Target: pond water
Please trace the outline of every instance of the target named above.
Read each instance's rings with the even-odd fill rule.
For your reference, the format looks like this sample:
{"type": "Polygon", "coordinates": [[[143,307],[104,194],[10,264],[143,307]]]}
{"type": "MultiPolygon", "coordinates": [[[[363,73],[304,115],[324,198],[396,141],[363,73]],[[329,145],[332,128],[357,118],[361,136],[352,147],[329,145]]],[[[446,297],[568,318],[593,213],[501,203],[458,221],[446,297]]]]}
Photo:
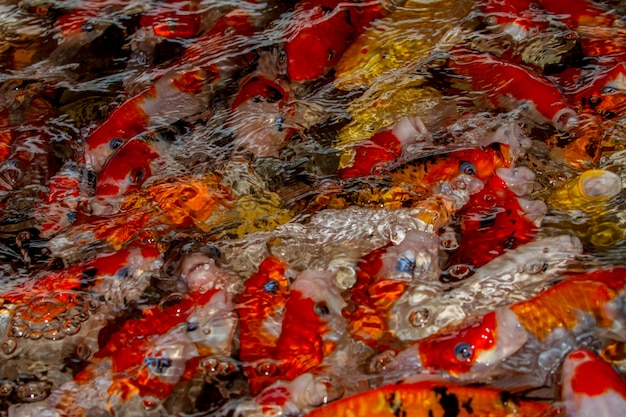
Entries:
{"type": "MultiPolygon", "coordinates": [[[[431,0],[298,1],[128,0],[0,0],[0,416],[245,416],[340,415],[344,409],[376,409],[378,392],[386,398],[387,415],[452,415],[446,391],[482,416],[500,407],[527,415],[577,415],[574,397],[587,391],[571,383],[578,362],[596,353],[599,366],[613,365],[619,392],[626,366],[625,293],[626,64],[625,5],[623,1],[431,0]],[[414,395],[432,395],[436,404],[403,397],[405,391],[383,391],[396,382],[414,395]],[[339,402],[361,393],[352,403],[339,402]]],[[[619,416],[626,404],[622,397],[606,414],[619,416]]]]}

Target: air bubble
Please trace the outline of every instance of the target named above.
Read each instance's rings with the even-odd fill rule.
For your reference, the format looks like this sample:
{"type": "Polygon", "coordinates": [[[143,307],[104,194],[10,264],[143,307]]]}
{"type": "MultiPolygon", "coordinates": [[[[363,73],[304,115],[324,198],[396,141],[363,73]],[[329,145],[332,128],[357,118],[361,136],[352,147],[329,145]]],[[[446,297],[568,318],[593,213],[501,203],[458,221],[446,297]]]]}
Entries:
{"type": "Polygon", "coordinates": [[[409,315],[408,320],[411,326],[419,328],[424,327],[429,323],[430,317],[430,311],[426,308],[420,308],[422,309],[413,310],[409,315]]]}
{"type": "Polygon", "coordinates": [[[42,400],[48,397],[50,389],[50,384],[42,381],[33,381],[27,383],[23,385],[18,386],[16,392],[19,399],[24,402],[37,402],[42,400]]]}
{"type": "Polygon", "coordinates": [[[79,332],[81,328],[81,325],[73,320],[66,320],[63,326],[63,330],[65,334],[70,336],[75,334],[79,332]]]}
{"type": "Polygon", "coordinates": [[[17,341],[14,339],[10,338],[3,342],[1,348],[3,353],[7,355],[10,355],[15,352],[15,351],[17,347],[17,341]]]}
{"type": "Polygon", "coordinates": [[[272,376],[277,374],[278,370],[278,368],[276,364],[267,362],[263,362],[258,365],[256,369],[258,374],[262,376],[272,376]]]}
{"type": "Polygon", "coordinates": [[[160,302],[158,306],[159,310],[163,312],[171,315],[176,317],[180,317],[189,313],[193,307],[193,303],[191,299],[186,295],[181,293],[172,293],[167,296],[160,302]]]}

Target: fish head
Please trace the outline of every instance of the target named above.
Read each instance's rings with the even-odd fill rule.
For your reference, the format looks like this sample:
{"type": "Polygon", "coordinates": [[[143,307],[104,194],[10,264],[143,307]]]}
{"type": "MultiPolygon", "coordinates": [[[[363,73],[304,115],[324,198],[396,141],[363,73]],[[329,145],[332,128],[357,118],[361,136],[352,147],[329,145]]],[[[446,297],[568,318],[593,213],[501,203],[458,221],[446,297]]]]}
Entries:
{"type": "Polygon", "coordinates": [[[121,145],[107,161],[100,172],[97,174],[96,183],[95,196],[100,197],[117,197],[127,195],[141,188],[145,181],[150,177],[157,162],[161,157],[163,151],[157,143],[144,136],[137,136],[121,145]]]}
{"type": "Polygon", "coordinates": [[[455,377],[471,379],[483,375],[522,347],[528,339],[528,335],[520,325],[514,313],[507,309],[498,309],[478,318],[472,318],[459,325],[442,331],[417,342],[418,357],[423,369],[430,370],[444,371],[455,377]]]}
{"type": "Polygon", "coordinates": [[[611,415],[620,415],[626,408],[626,383],[616,370],[593,351],[582,349],[577,349],[568,354],[564,361],[561,372],[562,398],[567,413],[572,416],[611,415]]]}

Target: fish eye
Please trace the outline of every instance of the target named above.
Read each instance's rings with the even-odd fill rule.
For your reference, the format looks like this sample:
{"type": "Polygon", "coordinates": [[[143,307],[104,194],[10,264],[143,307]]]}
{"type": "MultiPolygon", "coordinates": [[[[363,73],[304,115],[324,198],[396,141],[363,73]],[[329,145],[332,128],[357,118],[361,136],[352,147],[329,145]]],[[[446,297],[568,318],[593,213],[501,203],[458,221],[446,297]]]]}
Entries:
{"type": "Polygon", "coordinates": [[[153,369],[158,373],[161,374],[168,368],[172,365],[172,363],[170,359],[164,358],[152,358],[150,357],[145,359],[145,361],[146,365],[153,369]]]}
{"type": "Polygon", "coordinates": [[[268,293],[274,295],[278,291],[279,285],[277,281],[273,279],[271,279],[266,282],[263,286],[263,290],[268,293]]]}
{"type": "Polygon", "coordinates": [[[89,33],[93,31],[94,30],[94,26],[93,23],[88,21],[89,22],[85,22],[81,27],[81,31],[89,33]]]}
{"type": "Polygon", "coordinates": [[[473,352],[473,347],[469,343],[465,342],[461,342],[455,346],[454,351],[454,355],[456,359],[460,362],[469,362],[472,356],[473,352]]]}
{"type": "Polygon", "coordinates": [[[132,184],[138,184],[145,178],[145,174],[143,170],[137,169],[136,170],[132,170],[129,176],[129,182],[132,184]]]}
{"type": "Polygon", "coordinates": [[[524,266],[524,270],[528,273],[533,274],[537,274],[543,272],[545,272],[548,268],[548,263],[544,261],[534,261],[536,262],[531,262],[527,264],[524,266]]]}
{"type": "Polygon", "coordinates": [[[403,272],[412,274],[415,269],[416,265],[415,260],[409,258],[405,256],[400,256],[396,264],[396,270],[399,272],[403,272]]]}
{"type": "Polygon", "coordinates": [[[465,174],[470,175],[476,175],[477,172],[476,167],[473,163],[469,162],[465,161],[467,162],[462,162],[460,166],[460,171],[465,174]]]}
{"type": "Polygon", "coordinates": [[[123,144],[123,140],[120,138],[114,138],[109,141],[109,147],[113,150],[117,149],[123,144]]]}
{"type": "Polygon", "coordinates": [[[191,332],[197,330],[199,326],[197,323],[187,323],[186,331],[189,332],[191,332]]]}
{"type": "Polygon", "coordinates": [[[604,94],[615,94],[618,90],[616,88],[610,87],[603,87],[602,92],[604,94]]]}
{"type": "Polygon", "coordinates": [[[328,52],[327,60],[330,61],[332,61],[335,56],[335,51],[331,49],[328,52]]]}
{"type": "Polygon", "coordinates": [[[326,302],[321,301],[321,302],[316,303],[314,307],[314,311],[317,315],[321,317],[326,316],[330,314],[330,310],[326,302]]]}

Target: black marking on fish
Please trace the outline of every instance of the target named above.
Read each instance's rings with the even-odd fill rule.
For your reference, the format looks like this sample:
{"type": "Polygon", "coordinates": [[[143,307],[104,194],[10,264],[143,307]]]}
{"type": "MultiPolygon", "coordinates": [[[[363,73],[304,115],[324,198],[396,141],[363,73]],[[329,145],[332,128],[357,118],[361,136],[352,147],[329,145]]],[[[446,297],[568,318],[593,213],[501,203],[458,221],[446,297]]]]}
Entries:
{"type": "Polygon", "coordinates": [[[467,401],[461,403],[461,406],[466,410],[468,414],[472,414],[473,413],[473,409],[471,405],[473,398],[470,397],[467,401]]]}
{"type": "Polygon", "coordinates": [[[443,417],[457,417],[460,413],[459,400],[455,394],[448,394],[446,387],[436,387],[432,390],[436,393],[440,395],[439,403],[444,411],[443,417]]]}
{"type": "Polygon", "coordinates": [[[396,392],[392,392],[387,399],[389,406],[395,417],[406,417],[407,413],[403,408],[402,402],[400,398],[396,396],[396,392]]]}

